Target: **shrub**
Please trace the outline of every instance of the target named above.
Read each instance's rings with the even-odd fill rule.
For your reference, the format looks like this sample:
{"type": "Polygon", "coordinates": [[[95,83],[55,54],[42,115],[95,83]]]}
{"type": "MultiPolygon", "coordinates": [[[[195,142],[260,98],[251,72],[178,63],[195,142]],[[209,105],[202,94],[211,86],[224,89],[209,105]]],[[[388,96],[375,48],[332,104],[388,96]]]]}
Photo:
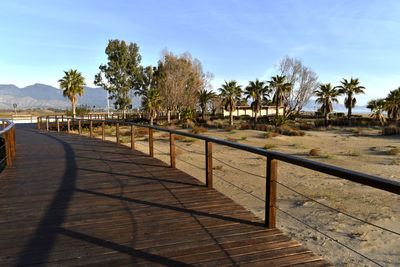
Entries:
{"type": "Polygon", "coordinates": [[[358,127],[356,128],[354,128],[352,132],[354,132],[352,133],[358,135],[362,133],[362,129],[358,127]]]}
{"type": "Polygon", "coordinates": [[[265,133],[264,136],[266,138],[270,138],[275,137],[281,135],[277,132],[273,132],[269,131],[265,133]]]}
{"type": "Polygon", "coordinates": [[[198,140],[194,138],[185,138],[183,141],[183,142],[188,143],[196,142],[198,140]]]}
{"type": "Polygon", "coordinates": [[[233,126],[227,126],[223,129],[228,132],[229,132],[235,129],[233,126]]]}
{"type": "Polygon", "coordinates": [[[174,139],[178,141],[181,141],[186,139],[186,137],[181,135],[175,135],[174,139]]]}
{"type": "Polygon", "coordinates": [[[350,156],[356,157],[361,155],[360,152],[352,150],[351,151],[347,151],[345,154],[345,155],[350,156]]]}
{"type": "Polygon", "coordinates": [[[237,142],[238,140],[237,139],[232,137],[229,137],[225,140],[232,142],[237,142]]]}
{"type": "Polygon", "coordinates": [[[400,134],[400,127],[388,126],[390,127],[385,127],[383,130],[383,135],[396,135],[400,134]]]}
{"type": "Polygon", "coordinates": [[[276,126],[280,126],[286,124],[286,120],[287,120],[284,116],[280,115],[277,117],[275,117],[271,120],[274,125],[276,126]]]}
{"type": "Polygon", "coordinates": [[[387,151],[388,155],[396,155],[400,153],[400,148],[392,148],[394,149],[389,149],[391,150],[387,151]]]}
{"type": "Polygon", "coordinates": [[[222,170],[223,168],[223,166],[221,165],[216,165],[218,166],[214,166],[213,169],[216,170],[222,170]]]}
{"type": "Polygon", "coordinates": [[[276,147],[276,145],[272,144],[265,144],[263,148],[267,150],[271,149],[276,147]]]}
{"type": "Polygon", "coordinates": [[[247,136],[242,136],[241,139],[242,141],[247,140],[247,136]]]}
{"type": "Polygon", "coordinates": [[[194,126],[191,130],[190,132],[194,134],[196,134],[203,133],[208,131],[208,129],[201,126],[194,126]]]}
{"type": "Polygon", "coordinates": [[[313,148],[315,149],[311,149],[308,154],[310,156],[319,156],[321,152],[322,151],[318,148],[313,148]]]}
{"type": "Polygon", "coordinates": [[[239,128],[241,130],[253,129],[252,128],[252,126],[246,123],[242,124],[241,124],[239,128]]]}

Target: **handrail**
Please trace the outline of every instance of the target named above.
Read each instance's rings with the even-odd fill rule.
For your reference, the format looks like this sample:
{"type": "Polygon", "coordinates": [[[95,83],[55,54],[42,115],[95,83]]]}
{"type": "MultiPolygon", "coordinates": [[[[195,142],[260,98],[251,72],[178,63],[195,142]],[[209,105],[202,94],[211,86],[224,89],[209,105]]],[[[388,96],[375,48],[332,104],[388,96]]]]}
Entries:
{"type": "MultiPolygon", "coordinates": [[[[170,133],[170,148],[171,166],[175,166],[175,153],[174,136],[175,134],[198,139],[206,141],[206,185],[212,188],[212,148],[211,144],[214,143],[242,150],[267,157],[266,194],[266,225],[269,227],[275,227],[276,199],[276,186],[277,172],[277,162],[281,161],[285,162],[327,174],[389,192],[400,195],[400,183],[395,181],[346,169],[339,167],[302,158],[274,151],[259,148],[232,142],[211,137],[193,134],[175,130],[162,128],[157,126],[146,125],[137,123],[114,120],[74,119],[78,121],[81,129],[83,120],[90,123],[91,131],[92,132],[93,123],[102,123],[103,139],[104,141],[104,123],[108,123],[122,125],[131,125],[131,135],[134,127],[140,127],[149,128],[149,154],[153,157],[153,130],[156,130],[170,133]]],[[[131,147],[134,148],[134,136],[132,135],[131,147]]],[[[117,140],[119,140],[119,132],[117,129],[116,134],[117,140]]],[[[46,124],[48,125],[50,117],[46,117],[46,124]]],[[[65,118],[69,123],[72,118],[65,118]]],[[[58,131],[60,127],[56,118],[58,131]]],[[[38,120],[38,127],[40,130],[39,123],[39,117],[38,120]]],[[[42,118],[40,118],[41,124],[42,126],[42,118]]]]}
{"type": "Polygon", "coordinates": [[[0,159],[0,163],[2,167],[3,165],[4,159],[6,162],[6,166],[11,166],[12,164],[12,159],[15,155],[16,148],[15,127],[15,123],[9,120],[5,119],[0,119],[1,122],[2,120],[2,125],[3,127],[0,131],[0,135],[4,140],[5,157],[0,159]]]}

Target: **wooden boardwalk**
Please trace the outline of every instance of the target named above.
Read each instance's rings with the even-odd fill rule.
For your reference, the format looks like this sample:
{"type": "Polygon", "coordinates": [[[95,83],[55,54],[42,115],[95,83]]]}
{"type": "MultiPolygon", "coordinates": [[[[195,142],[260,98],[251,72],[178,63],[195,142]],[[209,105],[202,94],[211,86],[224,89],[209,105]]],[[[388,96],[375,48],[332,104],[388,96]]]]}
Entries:
{"type": "Polygon", "coordinates": [[[39,132],[31,126],[18,126],[16,131],[17,143],[17,154],[12,166],[0,174],[0,266],[35,265],[62,266],[138,266],[142,265],[183,266],[193,265],[200,266],[283,266],[288,265],[311,266],[331,266],[278,229],[265,229],[262,221],[239,205],[215,190],[207,188],[193,177],[176,169],[169,168],[165,163],[136,151],[132,153],[129,148],[112,143],[63,133],[39,132]]]}

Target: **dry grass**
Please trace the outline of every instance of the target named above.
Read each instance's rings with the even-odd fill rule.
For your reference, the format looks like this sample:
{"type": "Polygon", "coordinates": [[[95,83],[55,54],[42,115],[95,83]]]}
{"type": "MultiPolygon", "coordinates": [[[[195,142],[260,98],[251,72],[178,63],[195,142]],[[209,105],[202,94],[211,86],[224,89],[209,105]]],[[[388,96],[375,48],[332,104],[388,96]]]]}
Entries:
{"type": "Polygon", "coordinates": [[[389,155],[396,155],[400,154],[400,148],[393,148],[387,151],[388,156],[389,155]]]}
{"type": "Polygon", "coordinates": [[[279,133],[275,132],[268,131],[268,133],[267,131],[264,135],[264,138],[268,139],[266,138],[272,138],[280,135],[279,133]]]}
{"type": "Polygon", "coordinates": [[[274,144],[266,144],[262,147],[267,150],[275,148],[277,146],[274,144]]]}
{"type": "Polygon", "coordinates": [[[223,168],[223,166],[221,165],[216,165],[218,166],[214,166],[213,169],[213,170],[217,170],[221,171],[223,168]]]}
{"type": "Polygon", "coordinates": [[[189,131],[194,134],[204,133],[208,131],[208,129],[201,126],[195,126],[189,131]]]}
{"type": "Polygon", "coordinates": [[[186,137],[181,135],[175,135],[174,139],[178,141],[181,141],[186,139],[186,137]]]}
{"type": "Polygon", "coordinates": [[[224,140],[226,140],[230,142],[235,142],[239,141],[235,138],[233,137],[229,137],[224,140]]]}
{"type": "Polygon", "coordinates": [[[230,132],[235,129],[233,126],[226,126],[224,129],[225,131],[230,132]]]}
{"type": "Polygon", "coordinates": [[[345,154],[346,156],[350,156],[355,157],[361,156],[361,153],[359,151],[349,150],[351,151],[347,151],[345,154]]]}

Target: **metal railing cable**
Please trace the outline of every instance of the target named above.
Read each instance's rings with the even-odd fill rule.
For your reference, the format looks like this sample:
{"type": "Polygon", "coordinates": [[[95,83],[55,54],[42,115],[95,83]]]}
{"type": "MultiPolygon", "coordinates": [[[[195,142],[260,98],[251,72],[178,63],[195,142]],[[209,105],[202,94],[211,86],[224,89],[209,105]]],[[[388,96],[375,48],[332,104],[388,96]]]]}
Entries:
{"type": "MultiPolygon", "coordinates": [[[[380,229],[391,233],[400,236],[400,233],[397,232],[375,224],[359,218],[345,212],[332,207],[312,198],[305,195],[280,182],[276,180],[276,183],[297,194],[320,205],[334,211],[338,213],[340,213],[351,218],[380,229]]],[[[248,174],[253,176],[258,177],[265,179],[265,176],[261,176],[241,169],[231,165],[213,156],[213,160],[214,159],[220,162],[225,165],[234,169],[248,174]]]]}
{"type": "Polygon", "coordinates": [[[380,229],[391,233],[400,236],[400,233],[394,231],[380,226],[364,220],[347,213],[329,206],[305,195],[295,190],[284,184],[277,181],[274,181],[278,184],[295,193],[301,196],[318,204],[331,210],[335,211],[351,218],[380,229]]]}
{"type": "Polygon", "coordinates": [[[286,215],[299,222],[313,230],[317,232],[331,240],[346,248],[356,254],[370,261],[379,266],[383,266],[374,260],[364,255],[352,248],[343,243],[336,239],[323,232],[303,221],[294,216],[287,212],[283,210],[278,207],[276,207],[277,209],[286,215]]]}
{"type": "MultiPolygon", "coordinates": [[[[314,230],[319,233],[331,240],[344,247],[356,254],[370,261],[379,266],[383,266],[372,259],[364,255],[352,248],[348,246],[340,241],[321,231],[300,219],[279,208],[280,207],[276,207],[277,209],[278,210],[282,212],[288,216],[303,224],[313,230],[314,230]]],[[[265,200],[255,195],[236,185],[217,175],[213,175],[216,177],[228,183],[238,189],[246,193],[263,202],[265,202],[265,200]]]]}
{"type": "Polygon", "coordinates": [[[214,159],[219,162],[225,165],[234,169],[242,172],[253,176],[258,177],[265,179],[265,176],[263,176],[249,172],[236,167],[217,158],[213,156],[213,160],[214,159]]]}

